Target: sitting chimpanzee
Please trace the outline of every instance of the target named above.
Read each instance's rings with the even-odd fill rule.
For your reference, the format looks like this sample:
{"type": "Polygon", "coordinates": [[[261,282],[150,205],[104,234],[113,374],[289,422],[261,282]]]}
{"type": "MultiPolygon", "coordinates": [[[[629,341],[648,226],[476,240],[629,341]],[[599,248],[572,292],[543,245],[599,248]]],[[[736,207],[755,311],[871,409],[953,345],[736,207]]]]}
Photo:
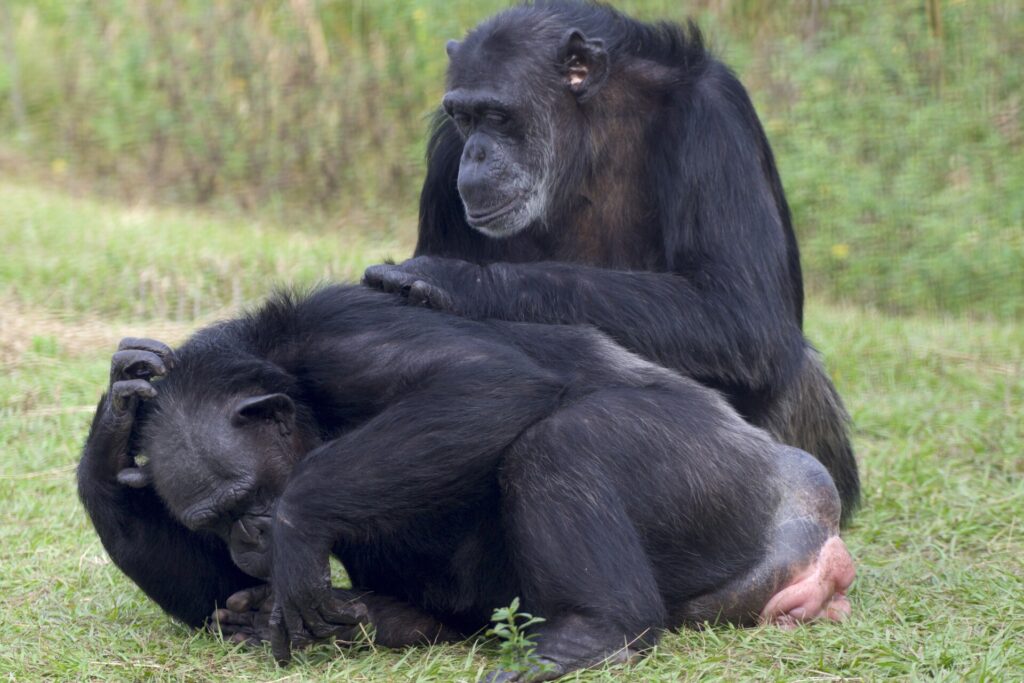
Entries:
{"type": "Polygon", "coordinates": [[[631,655],[654,642],[660,629],[707,621],[787,624],[846,615],[853,565],[838,532],[839,500],[831,478],[816,460],[750,426],[712,390],[633,355],[593,328],[470,320],[405,305],[394,297],[359,287],[335,286],[301,298],[279,295],[253,314],[203,329],[175,352],[152,340],[126,339],[113,359],[110,389],[100,401],[78,470],[80,495],[113,561],[169,613],[195,626],[233,593],[269,578],[273,592],[270,622],[235,629],[255,637],[269,635],[275,656],[286,661],[293,643],[347,631],[353,622],[369,619],[384,646],[475,634],[496,608],[521,595],[523,608],[547,620],[536,628],[539,679],[631,655]],[[331,591],[328,558],[332,551],[349,571],[353,592],[331,591]]]}
{"type": "Polygon", "coordinates": [[[841,402],[819,358],[802,335],[803,287],[797,242],[773,154],[748,94],[732,72],[708,52],[696,27],[641,23],[605,5],[557,0],[513,7],[485,21],[460,42],[450,42],[447,91],[428,150],[428,169],[421,196],[417,257],[402,264],[375,266],[366,271],[366,283],[463,316],[514,321],[594,325],[629,350],[719,390],[744,417],[784,443],[806,450],[824,463],[835,480],[847,519],[859,500],[859,479],[841,402]]]}

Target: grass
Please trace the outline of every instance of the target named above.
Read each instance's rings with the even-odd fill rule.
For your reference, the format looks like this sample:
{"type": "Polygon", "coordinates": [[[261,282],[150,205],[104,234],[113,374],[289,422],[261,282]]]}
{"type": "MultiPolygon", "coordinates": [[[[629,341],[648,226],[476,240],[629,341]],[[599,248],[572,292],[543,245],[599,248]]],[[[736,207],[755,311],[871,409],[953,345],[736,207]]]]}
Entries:
{"type": "MultiPolygon", "coordinates": [[[[109,355],[121,334],[153,334],[178,342],[194,327],[258,298],[276,280],[350,279],[385,254],[403,256],[412,236],[400,233],[382,243],[356,225],[321,231],[104,203],[0,181],[0,410],[0,595],[0,672],[13,680],[474,680],[498,659],[497,646],[483,643],[391,651],[366,646],[351,652],[324,645],[301,655],[291,669],[277,669],[267,652],[240,649],[174,624],[110,563],[76,499],[73,471],[95,402],[104,385],[109,355]]],[[[822,349],[854,418],[866,503],[845,537],[860,566],[853,594],[854,615],[847,624],[795,630],[718,628],[667,635],[654,653],[632,668],[582,673],[585,680],[881,679],[1010,680],[1024,672],[1024,430],[1024,332],[1018,324],[936,317],[892,317],[867,309],[813,300],[807,312],[808,333],[822,349]]]]}
{"type": "MultiPolygon", "coordinates": [[[[387,255],[410,252],[414,237],[409,228],[389,238],[387,229],[370,238],[368,225],[336,224],[317,229],[263,224],[255,220],[229,220],[184,211],[156,213],[143,207],[113,209],[102,203],[47,194],[31,186],[0,184],[0,202],[4,215],[0,230],[5,252],[0,264],[0,291],[30,306],[77,313],[182,320],[197,319],[265,293],[271,282],[310,283],[326,279],[353,279],[361,274],[366,262],[377,262],[387,255]]],[[[414,218],[407,218],[405,226],[415,226],[414,218]]]]}

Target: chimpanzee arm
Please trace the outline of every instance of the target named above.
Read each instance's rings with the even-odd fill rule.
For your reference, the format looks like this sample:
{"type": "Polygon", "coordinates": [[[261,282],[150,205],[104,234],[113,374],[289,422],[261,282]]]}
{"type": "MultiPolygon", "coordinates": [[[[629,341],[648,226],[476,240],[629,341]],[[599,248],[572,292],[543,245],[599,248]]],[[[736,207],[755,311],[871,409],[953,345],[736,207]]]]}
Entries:
{"type": "Polygon", "coordinates": [[[321,639],[366,616],[333,599],[330,588],[328,558],[332,545],[364,543],[403,532],[415,533],[415,524],[427,522],[454,505],[466,505],[491,494],[501,453],[524,429],[554,411],[562,389],[561,382],[533,371],[532,365],[507,363],[491,356],[436,370],[429,386],[411,390],[364,425],[315,449],[297,465],[275,510],[272,582],[275,602],[270,621],[272,649],[278,661],[288,661],[294,636],[306,631],[321,639]]]}
{"type": "Polygon", "coordinates": [[[531,322],[594,325],[630,350],[667,367],[675,368],[711,386],[757,393],[782,384],[802,362],[804,343],[798,324],[785,312],[777,286],[755,270],[732,273],[731,269],[703,266],[702,271],[688,274],[615,271],[599,268],[554,262],[479,265],[434,257],[419,257],[395,266],[374,266],[365,273],[368,285],[407,294],[411,300],[471,317],[531,322]],[[755,286],[737,285],[737,276],[764,280],[755,286]]]}
{"type": "Polygon", "coordinates": [[[153,340],[125,339],[112,359],[110,390],[100,399],[78,469],[79,495],[105,548],[116,565],[168,613],[192,626],[201,626],[219,601],[220,605],[234,592],[258,582],[234,567],[224,543],[213,537],[192,532],[171,517],[149,483],[145,467],[136,466],[132,446],[136,415],[140,400],[155,396],[156,389],[148,380],[166,373],[174,360],[169,347],[153,340]]]}

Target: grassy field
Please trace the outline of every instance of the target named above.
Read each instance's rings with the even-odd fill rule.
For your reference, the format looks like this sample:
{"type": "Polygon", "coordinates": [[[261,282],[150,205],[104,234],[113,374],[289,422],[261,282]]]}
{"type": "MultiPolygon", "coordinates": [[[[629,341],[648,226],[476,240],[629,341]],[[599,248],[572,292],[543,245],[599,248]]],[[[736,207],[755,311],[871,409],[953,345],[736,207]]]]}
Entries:
{"type": "MultiPolygon", "coordinates": [[[[238,208],[264,216],[297,211],[301,217],[361,214],[390,231],[396,214],[413,208],[423,174],[423,140],[427,116],[440,102],[447,59],[442,46],[511,0],[268,0],[141,2],[134,0],[2,0],[0,9],[0,102],[0,172],[28,173],[120,198],[238,208]]],[[[840,0],[614,0],[613,5],[644,19],[697,19],[720,57],[736,69],[755,102],[776,154],[800,238],[805,268],[816,291],[835,300],[854,301],[892,312],[948,312],[986,318],[1024,320],[1024,100],[1024,4],[1019,0],[894,0],[876,3],[840,0]],[[930,19],[926,7],[940,8],[939,22],[930,19]]]]}
{"type": "MultiPolygon", "coordinates": [[[[0,181],[0,544],[1,549],[0,672],[11,680],[474,680],[494,661],[495,646],[484,643],[402,651],[317,647],[284,671],[272,664],[268,652],[239,649],[172,623],[111,565],[75,497],[74,469],[95,401],[103,388],[110,353],[121,334],[146,334],[177,342],[198,325],[257,299],[276,281],[356,278],[364,265],[409,251],[411,234],[398,232],[390,241],[375,240],[360,222],[315,230],[77,199],[50,190],[0,181]]],[[[811,300],[807,315],[809,336],[820,346],[854,417],[866,505],[845,537],[859,564],[852,620],[841,626],[817,626],[796,631],[716,629],[667,635],[653,654],[632,668],[586,672],[585,680],[916,678],[948,680],[1013,680],[1024,673],[1024,436],[1024,332],[1018,324],[921,317],[903,318],[811,300]]]]}
{"type": "MultiPolygon", "coordinates": [[[[0,673],[12,680],[474,680],[495,661],[496,646],[484,643],[396,652],[319,646],[282,671],[265,652],[241,650],[172,623],[111,565],[76,499],[74,467],[117,340],[128,333],[180,341],[193,329],[259,300],[274,284],[356,279],[366,265],[411,252],[426,116],[440,99],[445,43],[508,0],[271,1],[0,0],[0,255],[0,673]]],[[[653,654],[634,667],[582,674],[588,680],[1024,679],[1024,133],[1024,6],[1017,0],[854,2],[719,0],[620,0],[614,4],[645,18],[698,17],[716,49],[748,85],[773,144],[799,233],[811,297],[806,315],[808,334],[822,350],[853,416],[866,505],[845,537],[860,566],[849,623],[791,631],[717,629],[668,635],[653,654]]]]}

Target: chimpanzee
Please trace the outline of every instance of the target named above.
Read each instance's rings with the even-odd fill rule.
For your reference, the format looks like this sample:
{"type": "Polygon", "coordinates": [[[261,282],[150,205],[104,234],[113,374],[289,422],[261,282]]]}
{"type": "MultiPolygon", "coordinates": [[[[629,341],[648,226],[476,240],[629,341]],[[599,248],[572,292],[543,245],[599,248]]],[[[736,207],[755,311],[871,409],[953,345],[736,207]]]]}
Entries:
{"type": "Polygon", "coordinates": [[[797,242],[772,152],[748,95],[733,73],[710,55],[696,26],[639,23],[606,6],[572,2],[539,2],[509,9],[482,23],[461,42],[449,42],[448,88],[428,148],[428,169],[420,200],[419,238],[414,259],[401,264],[375,266],[366,271],[365,283],[425,304],[477,318],[491,317],[514,321],[593,324],[631,351],[722,391],[743,416],[784,442],[809,451],[825,464],[837,483],[846,520],[859,501],[859,481],[844,408],[818,356],[802,335],[803,287],[797,242]]]}
{"type": "Polygon", "coordinates": [[[547,620],[536,628],[539,679],[634,654],[657,640],[658,630],[707,621],[790,624],[846,616],[853,564],[838,534],[839,498],[831,478],[817,460],[749,425],[713,390],[632,354],[592,327],[471,320],[405,305],[398,298],[357,286],[333,286],[302,297],[277,295],[256,312],[199,331],[176,352],[153,340],[126,339],[113,358],[110,389],[100,401],[78,470],[80,495],[113,561],[167,611],[194,626],[235,591],[269,578],[273,593],[269,624],[243,623],[234,633],[270,639],[275,657],[287,661],[292,643],[346,632],[368,618],[385,646],[471,635],[487,624],[492,610],[521,595],[523,608],[547,620]],[[331,552],[345,565],[354,590],[331,590],[328,559],[331,552]]]}

